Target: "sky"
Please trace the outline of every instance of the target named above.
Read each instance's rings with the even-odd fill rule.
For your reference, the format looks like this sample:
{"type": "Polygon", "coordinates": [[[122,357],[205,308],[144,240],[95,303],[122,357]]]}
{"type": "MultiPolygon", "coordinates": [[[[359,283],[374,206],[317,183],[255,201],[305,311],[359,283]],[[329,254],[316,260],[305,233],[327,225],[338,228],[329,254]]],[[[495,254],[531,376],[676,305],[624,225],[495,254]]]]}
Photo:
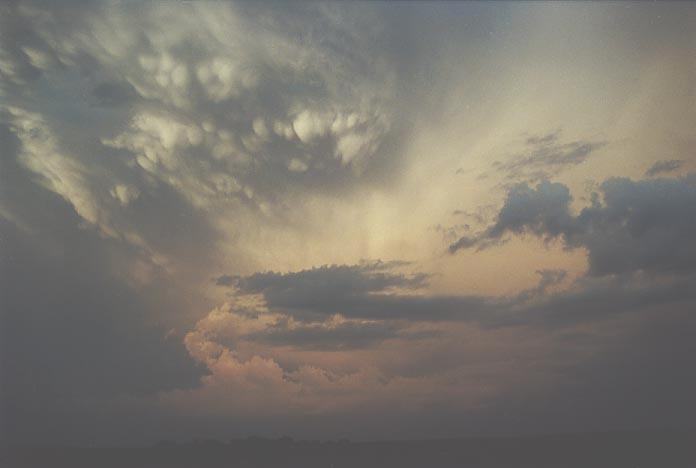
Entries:
{"type": "Polygon", "coordinates": [[[677,428],[691,427],[696,416],[696,152],[696,5],[685,2],[259,3],[197,2],[19,2],[0,5],[0,439],[12,443],[105,445],[257,435],[356,440],[677,428]]]}

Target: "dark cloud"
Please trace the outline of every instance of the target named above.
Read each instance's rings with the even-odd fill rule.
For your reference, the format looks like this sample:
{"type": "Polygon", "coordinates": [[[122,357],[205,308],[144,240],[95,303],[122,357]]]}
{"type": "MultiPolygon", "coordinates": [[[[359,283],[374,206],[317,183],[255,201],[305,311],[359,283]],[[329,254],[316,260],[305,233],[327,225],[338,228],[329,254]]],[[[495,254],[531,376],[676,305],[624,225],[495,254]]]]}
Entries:
{"type": "MultiPolygon", "coordinates": [[[[395,87],[384,85],[399,82],[393,51],[365,46],[389,33],[367,16],[349,18],[361,24],[362,35],[338,23],[325,8],[302,5],[272,8],[247,5],[209,5],[204,9],[182,4],[173,15],[166,6],[92,5],[70,2],[60,7],[3,4],[0,68],[0,81],[18,112],[11,113],[15,126],[33,126],[50,136],[69,166],[78,167],[82,177],[65,178],[66,187],[51,187],[76,206],[83,200],[75,194],[83,192],[103,215],[87,220],[121,233],[138,229],[110,219],[119,216],[119,208],[110,204],[109,192],[120,184],[122,193],[145,193],[153,180],[200,208],[210,209],[233,203],[282,216],[300,184],[304,192],[343,193],[383,180],[392,166],[388,160],[397,159],[407,124],[398,121],[390,110],[395,87]],[[82,148],[69,138],[71,133],[93,140],[92,148],[82,148]],[[233,34],[216,34],[233,16],[238,26],[233,34]],[[120,158],[103,157],[115,149],[122,153],[120,158]],[[356,52],[370,49],[371,55],[356,52]]],[[[40,176],[51,177],[43,164],[26,164],[40,176]]]]}
{"type": "Polygon", "coordinates": [[[236,284],[238,277],[239,276],[226,275],[222,275],[216,278],[215,279],[215,284],[218,286],[232,286],[236,284]]]}
{"type": "Polygon", "coordinates": [[[133,285],[127,271],[139,256],[138,250],[111,239],[105,239],[94,229],[86,228],[72,207],[55,194],[38,186],[30,173],[17,164],[16,158],[20,145],[8,127],[3,125],[0,129],[0,325],[0,350],[1,436],[9,440],[27,440],[38,426],[53,427],[65,423],[66,414],[85,407],[88,401],[104,401],[122,395],[146,395],[167,389],[194,386],[204,371],[194,363],[179,340],[166,338],[167,329],[151,313],[152,307],[165,309],[176,315],[191,304],[186,297],[172,294],[161,280],[155,279],[146,285],[133,285]]]}
{"type": "Polygon", "coordinates": [[[592,153],[608,144],[602,141],[578,141],[564,142],[560,141],[560,130],[549,134],[527,137],[526,146],[523,151],[508,158],[504,162],[496,161],[493,165],[495,171],[501,174],[507,181],[526,182],[532,182],[547,179],[558,174],[566,168],[584,163],[592,153]]]}
{"type": "MultiPolygon", "coordinates": [[[[306,333],[324,334],[327,342],[340,337],[340,332],[323,327],[315,327],[310,323],[338,314],[348,319],[376,321],[382,325],[370,324],[384,331],[383,326],[392,331],[408,329],[408,323],[443,322],[456,322],[469,323],[488,329],[524,326],[550,330],[603,321],[624,314],[645,311],[657,305],[676,305],[693,302],[696,297],[691,289],[695,279],[691,274],[679,280],[653,284],[650,279],[631,272],[611,278],[582,277],[572,283],[571,287],[555,292],[551,288],[563,282],[566,277],[565,270],[538,270],[539,281],[536,286],[508,297],[495,297],[468,295],[415,295],[389,290],[396,284],[411,285],[417,274],[410,277],[394,275],[390,278],[375,279],[371,270],[376,265],[389,265],[383,262],[364,266],[334,266],[283,274],[267,273],[234,278],[238,294],[262,294],[269,310],[281,313],[310,324],[289,332],[282,322],[277,329],[264,331],[277,333],[277,338],[306,333]]],[[[356,347],[360,339],[355,335],[356,347]]]]}
{"type": "Polygon", "coordinates": [[[402,262],[378,262],[355,265],[336,265],[317,267],[307,270],[286,273],[266,272],[243,277],[224,275],[217,279],[217,284],[232,284],[242,294],[262,294],[269,306],[290,309],[300,309],[325,313],[342,313],[343,305],[359,303],[363,298],[373,293],[384,293],[396,289],[417,289],[427,285],[428,275],[423,273],[408,274],[395,272],[396,268],[408,265],[402,262]]]}
{"type": "Polygon", "coordinates": [[[536,147],[556,143],[561,132],[558,130],[553,132],[542,135],[534,135],[527,138],[526,142],[528,146],[536,147]]]}
{"type": "Polygon", "coordinates": [[[540,278],[537,286],[531,289],[523,291],[517,297],[521,299],[526,298],[532,298],[544,295],[550,287],[557,285],[565,279],[568,271],[560,269],[545,269],[536,271],[540,278]]]}
{"type": "MultiPolygon", "coordinates": [[[[436,376],[459,369],[470,369],[461,383],[514,379],[517,371],[524,376],[514,388],[485,398],[480,406],[463,411],[449,403],[433,404],[426,412],[400,413],[396,417],[406,421],[415,416],[430,431],[443,424],[449,429],[501,432],[501,428],[524,432],[530,430],[529,421],[544,415],[535,428],[546,432],[651,427],[655,425],[686,428],[691,422],[696,374],[688,363],[694,346],[690,336],[696,324],[692,311],[696,302],[696,275],[682,275],[663,282],[641,272],[603,277],[584,277],[556,291],[567,277],[562,270],[540,270],[538,286],[508,298],[494,298],[458,296],[413,296],[373,292],[337,300],[333,307],[306,302],[306,307],[314,307],[324,315],[340,309],[354,320],[369,320],[369,326],[357,323],[328,330],[325,323],[303,324],[293,329],[283,322],[261,332],[246,335],[244,339],[268,344],[326,351],[369,348],[386,340],[410,339],[406,346],[415,350],[404,364],[391,366],[385,374],[385,380],[407,376],[436,376]],[[405,327],[426,321],[437,322],[442,320],[456,322],[434,329],[436,333],[412,331],[405,327]],[[466,330],[482,332],[492,348],[483,353],[468,345],[472,337],[466,330]],[[534,358],[520,353],[516,346],[522,343],[541,352],[534,358]],[[431,353],[424,351],[442,345],[439,352],[431,353]],[[655,409],[655,403],[664,399],[666,403],[655,409]]],[[[321,296],[321,281],[314,281],[313,291],[321,296]]],[[[326,268],[317,273],[331,276],[326,268]]],[[[217,314],[210,323],[220,322],[217,314]]],[[[281,305],[268,305],[273,310],[281,305]]]]}
{"type": "MultiPolygon", "coordinates": [[[[564,184],[513,185],[501,210],[483,233],[452,238],[451,252],[503,244],[512,235],[530,235],[588,251],[590,274],[572,282],[561,269],[539,271],[539,284],[509,297],[425,294],[429,276],[403,261],[333,265],[286,273],[229,274],[213,279],[242,304],[239,309],[213,310],[207,295],[212,273],[245,262],[236,241],[249,234],[306,223],[296,217],[311,199],[347,199],[364,189],[389,190],[399,176],[411,172],[404,165],[413,125],[427,121],[427,130],[450,124],[453,107],[464,103],[477,120],[477,99],[496,117],[494,98],[509,83],[489,77],[511,75],[525,64],[509,57],[530,57],[514,44],[539,44],[548,32],[527,33],[537,11],[511,4],[125,4],[8,2],[0,5],[0,438],[20,442],[139,442],[169,432],[188,437],[311,429],[322,437],[351,427],[354,435],[389,435],[398,429],[418,435],[448,435],[495,426],[520,430],[598,428],[618,424],[692,422],[696,377],[689,360],[695,354],[693,309],[696,302],[694,177],[634,182],[626,179],[609,179],[589,207],[576,214],[564,184]],[[390,359],[404,361],[376,369],[373,388],[379,392],[384,382],[415,376],[417,385],[393,414],[381,406],[342,413],[309,411],[312,400],[304,407],[304,389],[279,417],[262,411],[274,398],[253,400],[254,392],[234,393],[245,378],[267,387],[264,375],[279,369],[280,383],[304,364],[292,353],[371,350],[370,358],[400,340],[390,359]],[[184,400],[222,370],[221,402],[230,403],[248,394],[255,405],[248,416],[225,413],[225,403],[196,420],[158,407],[163,392],[184,400]],[[439,397],[462,386],[487,395],[473,410],[458,408],[459,398],[439,397]],[[537,347],[539,357],[518,354],[519,345],[537,347]],[[466,93],[448,103],[454,87],[466,93]],[[265,303],[261,314],[254,305],[260,295],[265,303]]],[[[585,162],[607,143],[588,139],[565,140],[560,132],[528,136],[522,149],[496,166],[508,183],[538,181],[585,162]]],[[[662,14],[660,26],[653,26],[655,9],[605,7],[623,40],[663,52],[675,40],[691,36],[687,13],[662,14]]],[[[326,383],[341,382],[342,374],[320,364],[309,374],[326,383]]],[[[489,211],[458,213],[472,222],[458,230],[490,223],[489,211]]],[[[679,170],[679,161],[661,161],[647,175],[679,170]]],[[[586,49],[609,59],[616,47],[586,49]]],[[[373,362],[347,363],[346,367],[370,367],[373,362]]],[[[557,41],[562,44],[585,44],[585,39],[557,41]]],[[[344,394],[359,390],[363,375],[344,394]]],[[[331,399],[331,386],[318,389],[331,399]]]]}
{"type": "Polygon", "coordinates": [[[570,327],[580,324],[594,324],[614,318],[632,314],[643,316],[650,311],[661,307],[665,310],[678,311],[686,310],[696,299],[696,294],[692,291],[696,278],[692,275],[662,283],[655,282],[650,278],[643,275],[628,274],[609,278],[581,278],[568,290],[546,295],[540,300],[526,302],[528,295],[524,293],[520,294],[517,302],[513,301],[505,313],[480,322],[486,327],[525,326],[540,327],[546,329],[554,329],[570,327]]]}
{"type": "Polygon", "coordinates": [[[663,160],[655,163],[646,171],[645,175],[648,177],[653,177],[662,174],[666,173],[673,172],[681,168],[684,162],[683,160],[663,160]]]}
{"type": "Polygon", "coordinates": [[[418,322],[464,321],[481,322],[492,322],[509,307],[510,299],[491,298],[480,296],[425,296],[418,294],[406,294],[411,290],[416,290],[426,285],[429,275],[419,272],[406,274],[394,271],[409,264],[404,262],[384,262],[379,261],[352,265],[336,265],[317,267],[307,270],[284,273],[269,272],[243,276],[222,275],[217,280],[217,284],[234,286],[235,294],[261,294],[270,310],[286,313],[301,321],[311,321],[338,314],[350,319],[358,319],[388,321],[393,320],[406,320],[418,322]]]}
{"type": "Polygon", "coordinates": [[[506,234],[520,235],[529,234],[549,240],[560,239],[567,248],[585,248],[588,252],[590,274],[599,276],[637,271],[685,274],[693,272],[696,267],[696,250],[692,241],[696,233],[696,186],[693,175],[685,178],[636,181],[623,178],[611,178],[600,186],[601,198],[595,195],[592,205],[585,208],[575,217],[570,210],[571,197],[569,189],[562,184],[545,181],[534,187],[523,184],[516,185],[510,191],[495,223],[477,236],[463,237],[448,247],[453,254],[460,249],[473,247],[484,248],[492,244],[504,241],[506,234]]]}
{"type": "MultiPolygon", "coordinates": [[[[481,424],[495,426],[502,422],[498,418],[505,420],[508,428],[522,427],[521,422],[534,415],[540,424],[536,429],[546,432],[588,430],[617,430],[648,427],[681,428],[693,427],[696,408],[693,395],[696,390],[696,374],[690,361],[696,349],[696,342],[690,338],[696,330],[696,318],[693,313],[695,302],[692,294],[688,301],[646,307],[647,313],[621,315],[617,321],[604,322],[599,333],[574,331],[562,334],[562,344],[556,352],[561,353],[575,347],[588,350],[602,350],[589,359],[580,362],[559,364],[553,373],[555,384],[545,390],[509,395],[501,404],[507,407],[507,417],[480,412],[481,424]]],[[[585,303],[590,313],[592,307],[603,302],[585,303]]],[[[634,305],[641,307],[640,301],[636,300],[634,305]]],[[[694,288],[693,280],[689,287],[694,288]]]]}
{"type": "Polygon", "coordinates": [[[99,84],[92,90],[92,94],[97,104],[103,106],[116,106],[127,105],[131,100],[135,99],[137,95],[134,89],[127,83],[104,82],[99,84]]]}
{"type": "Polygon", "coordinates": [[[402,325],[380,321],[374,322],[347,321],[327,327],[323,324],[303,325],[289,328],[286,323],[281,323],[262,332],[245,335],[245,339],[261,342],[274,346],[292,346],[300,349],[319,350],[340,350],[366,348],[388,339],[421,339],[427,336],[431,338],[436,335],[432,333],[425,335],[418,333],[414,334],[404,330],[402,325]]]}
{"type": "MultiPolygon", "coordinates": [[[[56,6],[27,2],[8,2],[0,5],[0,274],[0,372],[2,437],[30,442],[36,434],[69,438],[80,430],[83,438],[107,426],[119,431],[127,417],[106,409],[114,400],[194,386],[206,371],[194,363],[181,342],[182,335],[211,306],[191,284],[211,275],[204,267],[219,271],[217,249],[222,236],[215,223],[235,217],[280,224],[291,206],[307,194],[343,195],[368,186],[380,186],[396,172],[409,123],[398,117],[414,114],[393,111],[394,102],[410,103],[412,91],[424,92],[425,75],[416,87],[405,83],[415,50],[402,51],[402,25],[388,15],[352,14],[319,5],[182,5],[178,7],[69,3],[56,6]]],[[[288,344],[301,342],[322,349],[363,346],[406,333],[400,326],[352,323],[335,325],[322,336],[308,325],[292,330],[277,329],[265,339],[288,344]]],[[[415,288],[425,284],[426,275],[400,275],[389,270],[397,264],[366,265],[367,280],[345,268],[327,282],[355,288],[357,296],[386,288],[415,288]]],[[[402,19],[419,22],[418,11],[400,13],[402,19]]],[[[248,287],[264,287],[262,277],[248,287]]],[[[265,293],[284,294],[268,285],[265,293]]],[[[365,7],[378,14],[384,7],[365,7]]]]}

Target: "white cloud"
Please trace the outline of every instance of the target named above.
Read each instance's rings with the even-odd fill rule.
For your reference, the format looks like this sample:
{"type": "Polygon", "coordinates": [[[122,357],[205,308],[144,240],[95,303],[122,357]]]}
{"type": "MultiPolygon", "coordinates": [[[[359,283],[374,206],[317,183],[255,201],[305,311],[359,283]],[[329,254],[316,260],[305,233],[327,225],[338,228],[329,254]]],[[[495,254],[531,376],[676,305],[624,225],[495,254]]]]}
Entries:
{"type": "MultiPolygon", "coordinates": [[[[134,236],[139,228],[113,211],[148,193],[155,183],[171,188],[199,209],[204,210],[211,223],[250,202],[271,217],[287,209],[277,203],[297,180],[297,176],[313,168],[313,178],[342,178],[357,181],[389,131],[393,117],[388,109],[394,93],[390,84],[396,72],[382,64],[379,78],[362,72],[367,57],[339,52],[320,38],[339,30],[345,41],[360,41],[358,34],[346,30],[333,9],[315,8],[320,19],[297,16],[280,28],[272,11],[262,19],[230,4],[200,3],[174,9],[159,4],[128,6],[106,4],[90,7],[76,16],[24,6],[17,13],[40,37],[39,45],[16,43],[21,53],[0,55],[3,81],[19,83],[20,58],[43,72],[42,95],[55,96],[56,104],[45,101],[38,109],[31,101],[17,97],[16,108],[36,116],[51,133],[50,147],[62,146],[65,132],[84,132],[108,148],[121,151],[119,157],[92,154],[76,148],[57,157],[39,156],[38,143],[24,135],[25,152],[37,155],[26,166],[51,182],[46,185],[71,202],[83,218],[115,236],[134,236]],[[96,110],[85,94],[96,83],[107,82],[132,91],[122,111],[96,110]],[[66,99],[80,120],[53,121],[58,117],[40,108],[63,105],[66,99]],[[89,75],[67,75],[66,69],[89,68],[89,75]],[[61,98],[66,88],[75,90],[74,95],[61,98]]],[[[25,86],[29,96],[40,82],[29,82],[25,86]]]]}
{"type": "Polygon", "coordinates": [[[60,195],[73,206],[77,213],[87,221],[101,227],[105,232],[113,234],[113,227],[109,225],[106,212],[101,207],[99,194],[95,193],[88,169],[80,161],[73,158],[61,150],[58,140],[50,127],[39,114],[25,111],[15,107],[6,108],[11,117],[11,126],[22,145],[20,157],[24,165],[34,172],[41,175],[41,182],[44,186],[60,195]]]}
{"type": "Polygon", "coordinates": [[[124,185],[122,184],[118,184],[113,187],[110,192],[112,196],[118,200],[122,206],[128,206],[132,202],[137,199],[140,193],[138,189],[131,186],[124,185]]]}
{"type": "Polygon", "coordinates": [[[322,136],[325,134],[331,123],[331,118],[327,115],[322,115],[318,113],[306,110],[297,115],[293,121],[293,129],[301,141],[308,144],[317,138],[322,136]]]}
{"type": "Polygon", "coordinates": [[[293,172],[303,172],[307,171],[308,167],[308,165],[303,161],[299,159],[295,158],[294,158],[289,161],[288,169],[293,172]]]}

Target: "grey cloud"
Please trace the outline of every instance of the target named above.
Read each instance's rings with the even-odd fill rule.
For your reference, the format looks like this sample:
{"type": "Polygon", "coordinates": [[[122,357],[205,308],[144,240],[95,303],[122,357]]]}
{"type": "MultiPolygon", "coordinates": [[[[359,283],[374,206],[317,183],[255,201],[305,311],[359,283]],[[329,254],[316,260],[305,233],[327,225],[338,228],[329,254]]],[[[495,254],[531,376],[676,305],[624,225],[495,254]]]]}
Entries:
{"type": "MultiPolygon", "coordinates": [[[[221,237],[215,222],[249,216],[278,224],[306,193],[335,196],[378,185],[396,175],[413,112],[404,112],[413,94],[427,95],[433,75],[414,62],[415,47],[403,51],[404,38],[416,46],[421,39],[402,29],[402,19],[421,24],[420,7],[399,12],[399,22],[382,6],[364,6],[354,13],[341,6],[311,4],[275,5],[208,3],[180,5],[64,2],[59,5],[8,1],[0,6],[0,179],[0,225],[2,244],[0,299],[2,438],[33,442],[36,435],[66,439],[81,431],[82,442],[107,426],[117,433],[127,424],[122,414],[102,412],[115,396],[131,397],[173,388],[185,389],[195,385],[206,370],[196,366],[180,342],[180,330],[188,330],[200,312],[211,308],[185,281],[216,268],[216,249],[221,237]],[[418,73],[418,83],[404,81],[418,73]]],[[[267,337],[291,344],[303,333],[320,347],[368,345],[392,336],[406,337],[411,332],[389,325],[337,325],[330,342],[310,329],[267,337]]],[[[356,284],[358,296],[373,288],[414,288],[425,282],[425,276],[391,274],[386,266],[371,266],[371,286],[356,284]]],[[[484,36],[482,21],[466,18],[484,36]]],[[[451,21],[449,28],[459,29],[461,21],[451,21]]],[[[430,56],[428,48],[420,48],[419,56],[430,56]]]]}
{"type": "Polygon", "coordinates": [[[215,284],[218,286],[233,286],[236,282],[236,278],[239,278],[238,277],[230,275],[222,275],[216,278],[215,279],[215,284]]]}
{"type": "Polygon", "coordinates": [[[489,230],[487,237],[494,239],[500,238],[507,231],[518,234],[528,231],[538,236],[547,235],[551,237],[557,236],[569,229],[572,222],[569,212],[569,204],[572,199],[569,189],[562,184],[543,181],[534,189],[525,184],[518,184],[510,189],[504,205],[498,214],[496,222],[489,230]]]}
{"type": "Polygon", "coordinates": [[[377,262],[354,265],[336,265],[317,267],[307,270],[285,273],[267,272],[244,276],[231,277],[225,274],[217,279],[218,284],[233,284],[241,294],[262,294],[270,306],[286,308],[317,310],[325,310],[332,304],[355,301],[372,293],[383,293],[395,288],[404,289],[416,289],[427,285],[428,275],[423,273],[407,274],[395,272],[396,268],[406,266],[404,262],[377,262]]]}
{"type": "Polygon", "coordinates": [[[316,325],[307,325],[291,328],[279,324],[262,332],[251,334],[244,337],[249,340],[262,342],[275,346],[292,346],[302,349],[335,350],[341,350],[361,348],[365,348],[388,339],[401,338],[423,338],[422,334],[411,335],[395,323],[379,322],[344,322],[331,327],[316,325]]]}
{"type": "Polygon", "coordinates": [[[526,146],[522,152],[514,155],[501,162],[497,162],[493,164],[494,169],[501,174],[508,180],[529,182],[542,180],[556,175],[566,168],[584,163],[592,153],[608,144],[602,141],[580,141],[564,142],[560,141],[560,130],[549,134],[527,137],[526,146]]]}
{"type": "MultiPolygon", "coordinates": [[[[398,159],[400,136],[406,128],[391,111],[398,76],[392,51],[367,46],[389,32],[367,15],[353,15],[320,5],[297,5],[274,9],[263,6],[216,3],[179,5],[175,10],[164,4],[138,5],[85,5],[70,3],[57,8],[28,4],[4,5],[0,84],[10,98],[3,106],[7,121],[22,143],[22,164],[46,182],[45,186],[69,201],[86,221],[98,226],[105,233],[151,250],[154,256],[170,256],[150,233],[152,213],[134,220],[133,211],[146,205],[153,192],[166,198],[171,211],[198,212],[203,231],[224,211],[249,212],[261,218],[281,220],[298,197],[311,192],[338,194],[371,184],[393,173],[387,159],[398,159]],[[56,161],[46,161],[44,153],[56,153],[56,161]]],[[[206,232],[197,244],[212,245],[214,234],[206,232]]],[[[161,210],[157,223],[170,213],[161,210]]]]}
{"type": "Polygon", "coordinates": [[[459,250],[469,248],[475,246],[480,243],[480,239],[476,237],[472,236],[462,236],[448,247],[449,253],[454,253],[459,250]]]}
{"type": "Polygon", "coordinates": [[[552,292],[549,288],[562,282],[567,277],[564,270],[539,270],[539,282],[535,287],[507,297],[496,297],[465,295],[434,295],[428,296],[388,291],[395,284],[412,284],[412,277],[395,276],[376,279],[371,271],[352,266],[332,266],[286,274],[268,273],[234,278],[238,294],[262,294],[269,309],[308,323],[336,314],[352,319],[378,321],[394,326],[405,327],[392,321],[403,321],[414,323],[451,321],[472,323],[484,328],[497,328],[523,326],[551,329],[569,327],[584,323],[591,323],[660,305],[677,305],[690,302],[696,299],[690,289],[694,282],[692,275],[664,284],[651,284],[649,280],[629,273],[608,279],[591,277],[581,278],[559,292],[552,292]]]}
{"type": "Polygon", "coordinates": [[[560,130],[556,130],[558,131],[548,133],[544,135],[534,135],[527,138],[526,141],[527,145],[532,146],[546,145],[557,142],[558,138],[560,134],[560,130]]]}
{"type": "Polygon", "coordinates": [[[549,288],[562,282],[567,277],[567,271],[560,269],[545,269],[536,271],[540,278],[537,286],[531,289],[523,291],[518,295],[519,299],[527,298],[532,298],[544,295],[548,290],[549,288]]]}
{"type": "Polygon", "coordinates": [[[36,427],[65,426],[66,413],[77,411],[90,401],[104,401],[122,395],[144,395],[167,389],[193,387],[205,371],[193,362],[178,338],[164,338],[168,330],[150,311],[163,309],[175,317],[191,306],[187,293],[173,294],[162,280],[162,272],[151,264],[153,280],[144,285],[133,285],[130,269],[139,257],[138,249],[111,239],[106,239],[93,229],[86,228],[72,207],[54,193],[36,185],[30,172],[17,164],[16,158],[20,143],[7,126],[0,125],[0,236],[2,243],[0,262],[0,373],[1,413],[0,438],[13,441],[30,439],[36,427]]]}
{"type": "MultiPolygon", "coordinates": [[[[563,339],[561,345],[542,350],[555,364],[541,379],[557,382],[549,392],[515,388],[480,404],[480,415],[454,409],[450,400],[429,401],[426,409],[385,417],[385,411],[346,416],[289,413],[280,419],[261,415],[231,421],[217,414],[194,421],[148,408],[111,405],[112,399],[194,387],[205,372],[182,347],[178,330],[190,330],[199,313],[212,307],[180,278],[171,277],[169,271],[183,271],[198,281],[221,269],[215,250],[221,237],[216,220],[246,222],[244,215],[282,224],[293,206],[303,206],[304,193],[340,196],[371,186],[386,187],[399,173],[410,126],[417,117],[436,125],[450,79],[466,69],[469,94],[490,96],[491,76],[513,72],[525,63],[498,60],[525,50],[511,46],[556,36],[529,34],[529,6],[480,4],[323,5],[317,4],[191,3],[171,4],[6,2],[0,6],[0,327],[0,438],[23,442],[137,442],[170,431],[188,439],[195,430],[213,436],[256,431],[313,430],[322,437],[348,430],[365,437],[403,430],[419,436],[484,430],[496,424],[505,431],[546,428],[559,421],[564,430],[692,421],[696,380],[689,358],[694,355],[694,203],[693,178],[635,182],[616,178],[605,183],[595,203],[578,214],[570,211],[570,192],[560,184],[515,187],[489,231],[453,242],[451,249],[492,247],[513,235],[531,234],[590,252],[590,275],[555,293],[565,279],[562,271],[541,271],[539,285],[512,297],[421,295],[428,275],[399,273],[408,265],[389,263],[331,266],[298,272],[220,276],[216,283],[265,298],[272,313],[277,309],[298,321],[244,337],[272,345],[323,350],[366,348],[392,339],[409,340],[408,350],[438,332],[418,330],[422,322],[464,321],[489,331],[516,328],[506,339],[525,341],[528,328],[563,339]],[[567,359],[568,351],[588,346],[596,357],[580,367],[567,359]],[[345,315],[347,323],[328,324],[336,313],[345,315]],[[654,279],[654,272],[677,274],[654,279]]],[[[629,61],[647,49],[661,52],[691,36],[688,6],[602,7],[602,21],[609,17],[616,46],[626,43],[629,61]]],[[[529,137],[522,152],[498,166],[509,182],[547,177],[586,161],[605,143],[588,140],[564,141],[559,132],[529,137]]],[[[587,48],[579,64],[603,66],[613,60],[617,47],[587,48]]],[[[568,44],[587,44],[578,30],[563,38],[551,52],[567,56],[568,44]]],[[[471,362],[504,381],[507,376],[478,353],[469,353],[471,362]]],[[[526,374],[538,371],[535,363],[515,355],[503,356],[526,374]]],[[[443,340],[443,355],[449,366],[461,365],[461,356],[443,340]]],[[[412,364],[413,376],[438,368],[436,360],[412,364]]]]}
{"type": "Polygon", "coordinates": [[[136,99],[136,93],[132,86],[128,84],[112,82],[104,82],[99,84],[92,90],[92,94],[97,104],[103,106],[116,106],[127,105],[131,100],[136,99]]]}
{"type": "MultiPolygon", "coordinates": [[[[571,289],[545,296],[542,300],[512,304],[508,312],[483,323],[484,326],[529,326],[550,329],[560,329],[581,324],[592,324],[627,315],[645,316],[656,309],[669,313],[679,313],[690,308],[696,300],[693,288],[696,283],[696,277],[691,275],[664,283],[655,283],[649,278],[639,275],[626,274],[610,278],[582,278],[575,283],[571,289]]],[[[522,294],[520,299],[526,299],[526,295],[522,294]]]]}
{"type": "Polygon", "coordinates": [[[645,175],[648,177],[652,177],[666,173],[673,172],[681,168],[684,162],[683,160],[663,160],[655,163],[646,171],[645,175]]]}
{"type": "Polygon", "coordinates": [[[561,184],[543,181],[535,188],[531,188],[525,183],[514,185],[509,191],[505,202],[497,216],[497,220],[483,234],[463,236],[449,246],[450,253],[454,253],[461,249],[476,247],[480,249],[488,248],[506,242],[502,235],[508,232],[519,234],[528,231],[537,236],[556,237],[571,228],[572,220],[568,210],[569,204],[572,199],[569,189],[561,184]]]}
{"type": "MultiPolygon", "coordinates": [[[[633,426],[691,427],[695,412],[693,397],[696,387],[696,374],[690,361],[696,349],[696,343],[691,338],[696,331],[696,319],[694,315],[694,295],[690,292],[691,300],[647,307],[648,313],[623,315],[621,321],[606,323],[599,334],[575,331],[562,334],[563,344],[558,348],[559,353],[575,346],[589,350],[604,349],[591,358],[577,363],[559,365],[554,373],[556,385],[547,390],[525,394],[508,395],[501,404],[509,405],[510,414],[517,414],[522,420],[531,415],[544,421],[545,431],[564,431],[579,426],[589,429],[618,430],[633,426]],[[565,408],[559,415],[558,408],[565,408]]],[[[588,303],[586,311],[590,312],[594,304],[588,303]]],[[[511,427],[517,424],[511,417],[511,427]]],[[[490,420],[481,423],[491,424],[490,420]]],[[[636,300],[637,307],[642,305],[636,300]]]]}
{"type": "Polygon", "coordinates": [[[696,270],[696,250],[692,241],[696,233],[695,211],[696,191],[693,175],[685,178],[636,181],[623,178],[609,179],[600,186],[601,198],[596,195],[591,206],[585,208],[575,217],[570,210],[571,195],[567,187],[561,184],[544,181],[533,188],[525,184],[516,185],[510,191],[495,223],[477,236],[465,237],[450,245],[450,252],[454,253],[462,248],[485,247],[492,243],[503,241],[506,234],[529,234],[549,240],[560,238],[567,248],[587,248],[591,275],[617,274],[636,271],[685,274],[696,270]]]}
{"type": "Polygon", "coordinates": [[[261,294],[270,310],[286,313],[301,321],[311,321],[338,314],[350,319],[359,319],[389,321],[394,320],[406,320],[418,322],[465,321],[479,322],[492,321],[507,308],[510,300],[475,296],[428,296],[404,293],[425,286],[429,275],[419,272],[407,274],[394,271],[409,264],[402,262],[384,262],[379,261],[353,265],[338,265],[324,266],[296,272],[281,273],[269,272],[243,276],[224,275],[217,278],[217,284],[233,286],[236,294],[261,294]]]}

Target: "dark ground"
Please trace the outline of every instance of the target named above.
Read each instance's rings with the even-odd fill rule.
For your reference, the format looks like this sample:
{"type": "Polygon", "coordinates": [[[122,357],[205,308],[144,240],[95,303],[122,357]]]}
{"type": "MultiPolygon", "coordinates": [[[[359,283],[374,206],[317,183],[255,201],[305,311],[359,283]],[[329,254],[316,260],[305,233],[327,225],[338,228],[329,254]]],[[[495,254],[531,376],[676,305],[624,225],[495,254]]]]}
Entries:
{"type": "Polygon", "coordinates": [[[185,444],[161,443],[151,447],[131,448],[50,448],[13,447],[2,449],[0,464],[3,468],[144,468],[303,467],[399,468],[412,467],[442,468],[449,467],[495,468],[511,467],[548,468],[696,468],[696,431],[690,432],[624,433],[569,435],[510,438],[475,438],[420,441],[368,442],[318,442],[252,438],[225,443],[207,440],[185,444]]]}

